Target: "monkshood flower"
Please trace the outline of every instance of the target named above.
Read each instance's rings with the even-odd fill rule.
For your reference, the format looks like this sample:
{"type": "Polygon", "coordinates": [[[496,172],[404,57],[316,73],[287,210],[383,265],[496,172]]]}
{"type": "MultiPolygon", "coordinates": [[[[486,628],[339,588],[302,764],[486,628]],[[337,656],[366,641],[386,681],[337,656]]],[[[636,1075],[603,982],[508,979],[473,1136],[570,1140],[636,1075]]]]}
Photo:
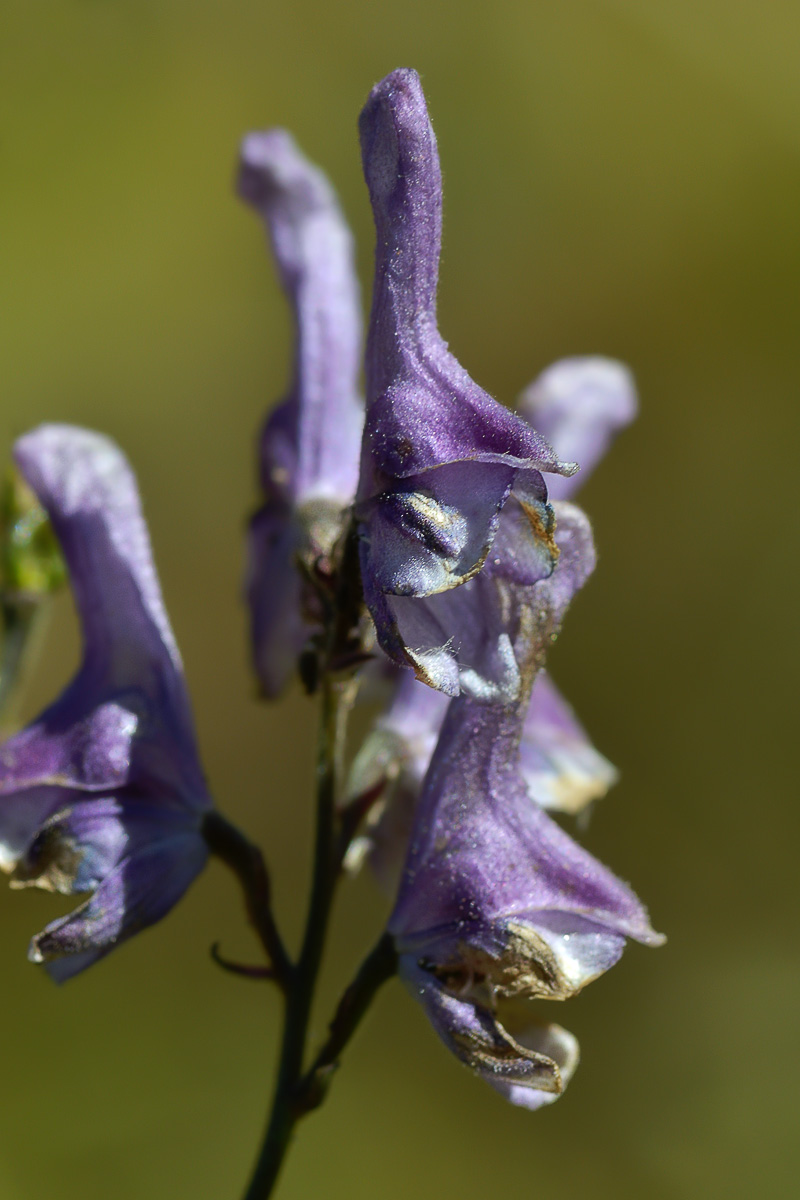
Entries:
{"type": "Polygon", "coordinates": [[[266,225],[283,286],[292,306],[296,328],[294,374],[287,398],[269,414],[260,439],[260,473],[265,502],[250,522],[246,587],[256,670],[265,695],[273,698],[283,689],[309,636],[319,624],[315,590],[307,586],[298,568],[324,574],[341,531],[344,511],[352,504],[356,491],[364,411],[357,384],[360,365],[361,317],[351,235],[327,179],[300,152],[288,133],[276,129],[246,136],[242,144],[238,181],[238,193],[256,209],[266,225]]]}
{"type": "Polygon", "coordinates": [[[162,918],[180,898],[208,859],[200,824],[212,805],[199,761],[181,660],[163,605],[134,476],[116,444],[93,432],[64,425],[43,425],[18,440],[14,450],[17,466],[46,511],[66,562],[82,632],[83,652],[80,669],[60,697],[29,726],[0,747],[0,864],[11,873],[12,886],[34,886],[69,895],[92,893],[76,910],[50,924],[31,941],[30,959],[45,964],[59,982],[76,974],[135,933],[162,918]]]}
{"type": "MultiPolygon", "coordinates": [[[[448,705],[447,697],[418,682],[409,670],[400,670],[389,702],[354,760],[348,791],[351,799],[383,784],[383,796],[371,811],[366,830],[350,847],[347,864],[354,871],[368,855],[377,879],[387,892],[395,892],[406,851],[414,810],[448,705]]],[[[544,433],[561,459],[581,462],[579,475],[553,478],[549,490],[563,499],[576,493],[607,449],[614,434],[634,419],[638,403],[630,371],[620,362],[600,357],[577,357],[553,363],[522,393],[517,410],[544,433]]],[[[606,794],[618,776],[614,767],[595,749],[570,706],[545,671],[538,672],[521,732],[519,769],[531,799],[547,810],[576,814],[606,794]]]]}
{"type": "Polygon", "coordinates": [[[417,74],[398,69],[374,88],[360,117],[362,156],[377,232],[374,290],[365,361],[367,406],[357,509],[365,596],[382,648],[399,665],[411,666],[420,680],[453,696],[463,689],[486,699],[513,699],[520,691],[520,670],[512,651],[496,588],[486,584],[487,576],[527,586],[550,575],[557,557],[552,516],[542,471],[570,474],[577,467],[560,462],[548,444],[528,423],[496,402],[474,383],[448,349],[436,326],[436,295],[441,234],[441,180],[436,143],[417,74]]]}
{"type": "MultiPolygon", "coordinates": [[[[634,893],[566,834],[539,806],[531,803],[519,766],[518,747],[525,717],[525,703],[485,705],[463,695],[451,701],[420,798],[398,898],[388,925],[400,957],[399,974],[422,1004],[437,1033],[457,1057],[515,1103],[533,1109],[558,1097],[578,1063],[578,1048],[574,1037],[557,1025],[538,1023],[528,1002],[537,999],[565,1000],[618,961],[628,937],[653,946],[661,942],[634,893]]],[[[535,664],[574,591],[591,568],[591,538],[585,518],[569,505],[559,505],[560,561],[551,579],[535,586],[539,602],[521,623],[516,650],[535,664]]]]}

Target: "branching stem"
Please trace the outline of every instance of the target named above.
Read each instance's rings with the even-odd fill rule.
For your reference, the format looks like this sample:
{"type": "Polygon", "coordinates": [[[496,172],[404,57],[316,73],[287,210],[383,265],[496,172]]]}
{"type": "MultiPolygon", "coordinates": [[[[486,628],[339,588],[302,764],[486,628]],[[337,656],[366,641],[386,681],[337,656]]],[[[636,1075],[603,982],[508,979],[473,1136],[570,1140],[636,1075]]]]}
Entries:
{"type": "Polygon", "coordinates": [[[363,604],[358,561],[358,541],[353,525],[343,539],[335,602],[329,615],[326,643],[313,669],[313,690],[321,693],[321,715],[317,755],[316,832],[311,894],[303,940],[297,963],[291,968],[284,994],[283,1038],[271,1113],[263,1145],[244,1200],[266,1200],[271,1196],[298,1120],[321,1103],[338,1056],[351,1037],[381,983],[393,973],[397,963],[391,939],[383,937],[367,959],[343,997],[330,1028],[330,1036],[306,1073],[303,1069],[310,1017],[336,885],[349,838],[344,838],[344,823],[337,814],[337,801],[341,793],[347,720],[357,687],[352,674],[364,657],[359,629],[363,604]]]}
{"type": "Polygon", "coordinates": [[[343,995],[329,1028],[329,1036],[301,1082],[298,1099],[304,1113],[319,1106],[324,1099],[334,1071],[338,1065],[338,1059],[356,1030],[381,985],[395,974],[397,967],[397,955],[391,934],[385,933],[362,964],[356,976],[343,995]]]}
{"type": "Polygon", "coordinates": [[[283,1162],[295,1124],[304,1111],[299,1099],[305,1047],[312,1004],[338,872],[335,806],[343,755],[345,727],[352,689],[351,683],[336,682],[327,674],[322,679],[322,710],[318,750],[316,835],[312,889],[302,947],[285,1000],[284,1031],[272,1112],[262,1150],[244,1200],[265,1200],[271,1193],[283,1162]]]}

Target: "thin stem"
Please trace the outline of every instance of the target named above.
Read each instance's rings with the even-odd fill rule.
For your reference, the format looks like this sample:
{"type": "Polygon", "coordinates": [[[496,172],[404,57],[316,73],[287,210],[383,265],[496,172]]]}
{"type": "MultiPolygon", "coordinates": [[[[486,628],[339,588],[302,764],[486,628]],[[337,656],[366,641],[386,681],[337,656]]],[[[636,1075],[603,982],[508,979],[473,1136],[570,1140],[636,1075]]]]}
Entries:
{"type": "Polygon", "coordinates": [[[297,1120],[303,1115],[303,1107],[298,1102],[298,1091],[302,1074],[303,1058],[315,985],[322,957],[333,895],[338,873],[336,850],[335,805],[342,765],[345,729],[352,688],[350,682],[336,682],[326,673],[322,680],[322,702],[317,771],[316,837],[312,889],[302,948],[285,1001],[284,1033],[272,1112],[262,1149],[245,1200],[263,1200],[270,1195],[279,1173],[297,1120]]]}
{"type": "Polygon", "coordinates": [[[274,978],[285,991],[289,989],[294,969],[274,920],[271,907],[269,878],[261,851],[244,834],[217,811],[211,811],[204,817],[203,834],[211,852],[221,859],[237,875],[243,889],[248,916],[260,939],[267,955],[274,978]]]}
{"type": "Polygon", "coordinates": [[[270,967],[246,964],[241,963],[228,959],[222,955],[218,943],[213,943],[210,952],[212,960],[222,969],[231,974],[257,981],[277,981],[276,972],[270,967]]]}

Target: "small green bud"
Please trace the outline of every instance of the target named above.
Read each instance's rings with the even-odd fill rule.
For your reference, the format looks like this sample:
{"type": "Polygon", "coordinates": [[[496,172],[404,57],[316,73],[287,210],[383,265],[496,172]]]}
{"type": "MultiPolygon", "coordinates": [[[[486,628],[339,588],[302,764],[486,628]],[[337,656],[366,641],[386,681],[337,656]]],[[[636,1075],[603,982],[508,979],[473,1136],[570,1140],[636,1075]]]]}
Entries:
{"type": "Polygon", "coordinates": [[[66,568],[48,517],[35,495],[18,472],[10,468],[0,490],[0,593],[4,607],[19,604],[33,604],[56,591],[66,581],[66,568]]]}
{"type": "Polygon", "coordinates": [[[16,470],[11,467],[0,482],[0,716],[6,717],[28,655],[32,632],[44,600],[64,584],[67,572],[55,535],[47,515],[34,493],[16,470]]]}

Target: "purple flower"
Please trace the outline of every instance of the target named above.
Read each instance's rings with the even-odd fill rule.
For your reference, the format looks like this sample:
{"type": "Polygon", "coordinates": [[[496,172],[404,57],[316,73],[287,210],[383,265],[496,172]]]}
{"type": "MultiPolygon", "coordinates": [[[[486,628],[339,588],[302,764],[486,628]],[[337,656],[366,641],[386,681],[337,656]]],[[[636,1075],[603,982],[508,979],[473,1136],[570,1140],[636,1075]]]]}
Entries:
{"type": "MultiPolygon", "coordinates": [[[[655,946],[663,939],[650,928],[646,912],[631,890],[571,839],[529,796],[519,764],[519,747],[526,705],[483,705],[464,695],[451,702],[422,790],[398,898],[388,926],[400,956],[400,974],[422,1004],[441,1039],[464,1062],[515,1103],[534,1109],[558,1096],[578,1062],[577,1042],[559,1026],[535,1023],[527,1000],[569,998],[617,961],[628,937],[655,946]]],[[[551,578],[527,590],[538,595],[535,608],[522,588],[515,599],[527,609],[520,621],[515,652],[535,668],[573,593],[590,572],[593,560],[588,525],[578,509],[559,505],[560,560],[551,578]]]]}
{"type": "MultiPolygon", "coordinates": [[[[420,792],[449,704],[449,697],[417,681],[407,669],[397,679],[391,700],[365,740],[354,761],[348,783],[348,797],[352,801],[380,786],[380,800],[372,807],[364,832],[352,843],[345,862],[350,871],[357,871],[367,857],[380,886],[389,895],[396,894],[420,792]]],[[[543,669],[536,677],[522,727],[519,750],[519,772],[531,801],[550,811],[576,815],[584,811],[589,804],[603,797],[618,777],[615,768],[595,747],[547,673],[543,669]]]]}
{"type": "Polygon", "coordinates": [[[523,420],[493,400],[473,382],[448,349],[436,326],[436,297],[441,227],[441,181],[436,143],[418,77],[412,70],[397,70],[373,89],[360,119],[363,163],[377,230],[375,281],[366,355],[367,408],[357,511],[362,541],[361,560],[365,594],[382,648],[398,664],[411,666],[419,679],[453,696],[462,690],[487,698],[514,699],[520,692],[520,670],[511,652],[497,592],[488,578],[529,585],[551,574],[557,554],[543,471],[570,474],[576,466],[560,462],[544,439],[523,420]]]}
{"type": "Polygon", "coordinates": [[[361,338],[361,317],[351,235],[326,177],[304,158],[287,132],[277,129],[248,135],[242,143],[238,185],[239,194],[256,209],[266,225],[283,285],[292,305],[296,329],[294,376],[287,398],[268,416],[260,439],[261,483],[266,501],[252,519],[249,533],[247,591],[256,669],[265,695],[273,698],[282,690],[320,616],[313,591],[297,570],[301,559],[307,573],[328,571],[330,557],[343,526],[344,512],[353,502],[357,486],[360,442],[364,415],[357,384],[361,338]]]}
{"type": "MultiPolygon", "coordinates": [[[[348,792],[351,798],[383,784],[383,795],[371,812],[366,829],[350,848],[347,865],[355,870],[367,856],[381,886],[392,895],[396,891],[420,791],[448,705],[447,697],[416,681],[411,671],[399,670],[389,702],[354,761],[348,792]]],[[[626,366],[606,358],[571,358],[553,364],[524,391],[519,403],[520,412],[542,429],[562,458],[580,460],[583,466],[578,476],[554,479],[550,489],[572,496],[605,452],[614,433],[635,417],[637,402],[632,378],[626,366]]],[[[547,810],[576,814],[604,795],[618,777],[614,766],[595,749],[573,711],[547,673],[542,669],[535,679],[520,738],[519,767],[530,798],[547,810]]]]}
{"type": "Polygon", "coordinates": [[[134,476],[117,446],[96,433],[68,426],[43,425],[19,439],[15,447],[16,464],[48,514],[66,562],[83,635],[81,668],[60,697],[29,726],[0,747],[0,857],[15,886],[35,886],[66,894],[93,893],[74,912],[49,924],[31,943],[30,959],[47,963],[50,974],[59,981],[69,978],[171,910],[208,859],[200,824],[211,803],[198,757],[192,718],[180,657],[163,605],[134,476]]]}

